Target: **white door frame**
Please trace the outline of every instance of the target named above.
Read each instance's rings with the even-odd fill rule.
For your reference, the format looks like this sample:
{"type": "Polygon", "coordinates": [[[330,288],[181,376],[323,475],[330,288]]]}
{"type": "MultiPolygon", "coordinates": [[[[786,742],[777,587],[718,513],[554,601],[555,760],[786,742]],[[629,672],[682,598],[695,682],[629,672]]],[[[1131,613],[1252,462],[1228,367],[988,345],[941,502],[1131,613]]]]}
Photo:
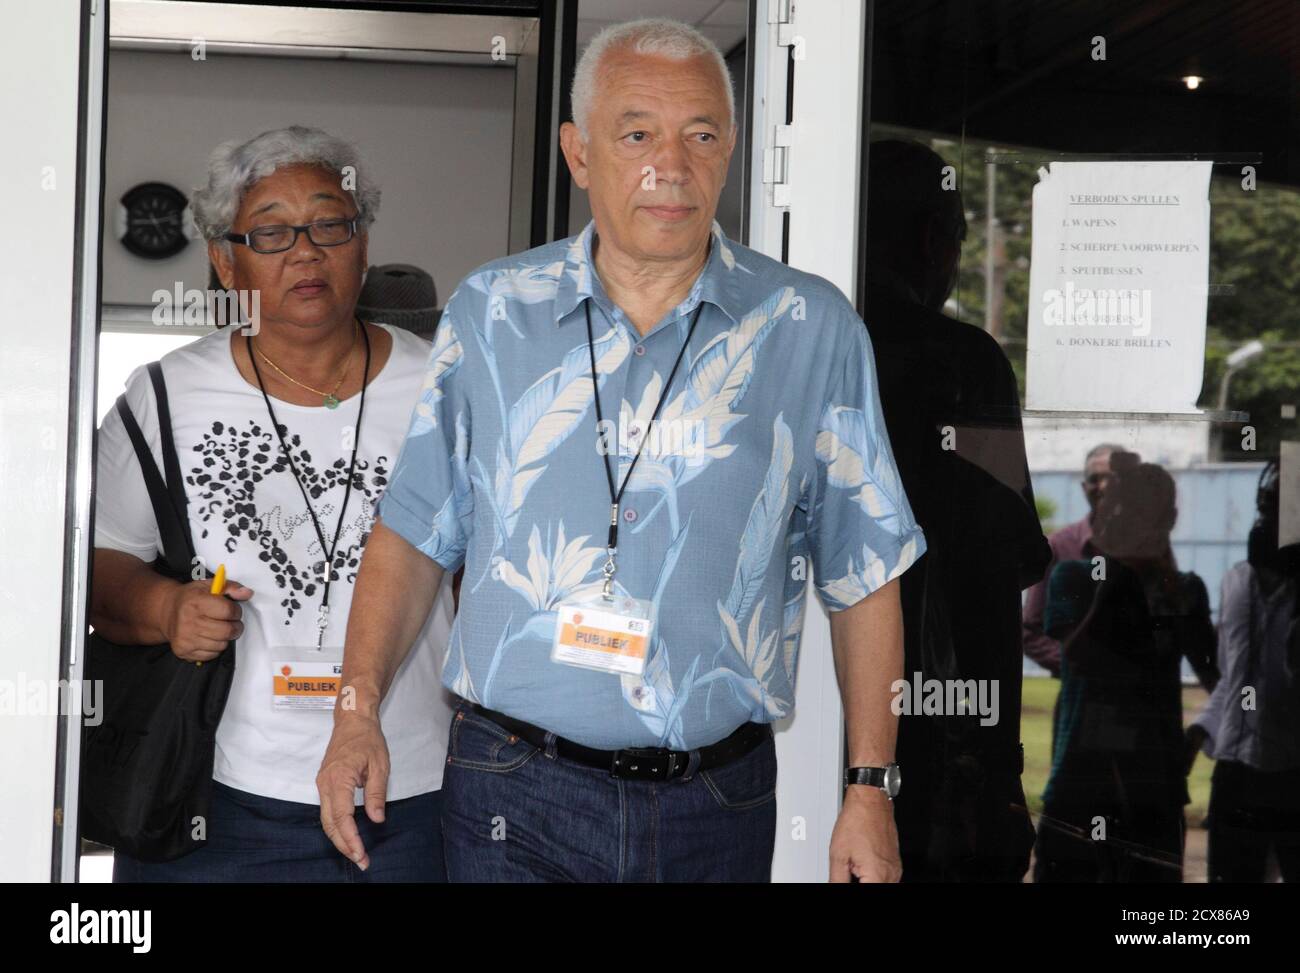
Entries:
{"type": "MultiPolygon", "coordinates": [[[[749,245],[797,268],[829,279],[852,301],[856,290],[863,82],[867,9],[862,0],[757,0],[751,52],[754,82],[751,122],[752,152],[749,245]],[[793,102],[788,103],[787,69],[793,57],[793,102]]],[[[793,716],[778,725],[777,834],[772,879],[781,882],[824,882],[829,876],[828,845],[842,797],[843,717],[831,648],[828,616],[809,585],[793,716]]]]}
{"type": "MultiPolygon", "coordinates": [[[[0,114],[9,130],[26,134],[0,156],[0,177],[10,187],[32,187],[13,194],[13,223],[29,232],[0,238],[0,264],[11,299],[0,365],[0,470],[5,502],[0,509],[0,621],[0,687],[57,686],[59,680],[79,680],[84,647],[94,389],[106,4],[101,0],[58,0],[9,9],[0,54],[7,77],[0,114]]],[[[748,244],[833,282],[850,298],[856,288],[865,8],[860,0],[755,0],[752,180],[748,244]],[[786,127],[787,66],[792,48],[796,53],[791,123],[786,127]]],[[[828,874],[827,847],[840,802],[843,724],[825,613],[810,588],[794,717],[782,723],[777,740],[780,765],[774,881],[824,881],[828,874]]],[[[1,714],[0,751],[0,772],[18,785],[0,805],[0,881],[75,881],[79,849],[75,799],[79,756],[80,707],[61,713],[1,714]]]]}
{"type": "Polygon", "coordinates": [[[9,230],[0,237],[0,272],[7,305],[0,370],[0,576],[0,772],[8,784],[0,810],[0,881],[75,881],[78,853],[75,799],[81,716],[79,681],[85,625],[85,587],[90,509],[91,444],[94,431],[95,318],[98,302],[100,185],[105,3],[100,0],[54,0],[45,3],[7,5],[0,49],[0,118],[12,136],[0,158],[0,184],[9,187],[9,230]]]}

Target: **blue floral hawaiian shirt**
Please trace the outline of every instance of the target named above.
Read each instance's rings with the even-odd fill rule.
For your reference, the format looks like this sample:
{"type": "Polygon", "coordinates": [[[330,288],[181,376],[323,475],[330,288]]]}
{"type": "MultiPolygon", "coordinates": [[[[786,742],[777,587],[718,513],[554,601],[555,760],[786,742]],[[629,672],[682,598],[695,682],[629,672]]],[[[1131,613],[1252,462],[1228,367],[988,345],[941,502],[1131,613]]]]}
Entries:
{"type": "Polygon", "coordinates": [[[836,287],[726,239],[715,222],[707,264],[684,301],[643,337],[607,295],[593,267],[594,222],[574,237],[487,264],[470,275],[450,297],[436,333],[423,390],[379,512],[383,523],[448,571],[466,568],[442,678],[456,694],[591,747],[610,749],[648,745],[690,750],[719,740],[747,721],[771,722],[791,713],[808,578],[830,612],[847,608],[908,569],[926,547],[905,495],[883,422],[868,331],[836,287]],[[620,485],[639,445],[642,450],[621,502],[615,590],[653,603],[657,618],[643,675],[608,673],[550,661],[558,604],[599,593],[611,507],[605,453],[620,485]],[[584,303],[589,305],[603,425],[596,419],[584,303]],[[700,304],[700,316],[656,420],[652,416],[700,304]]]}

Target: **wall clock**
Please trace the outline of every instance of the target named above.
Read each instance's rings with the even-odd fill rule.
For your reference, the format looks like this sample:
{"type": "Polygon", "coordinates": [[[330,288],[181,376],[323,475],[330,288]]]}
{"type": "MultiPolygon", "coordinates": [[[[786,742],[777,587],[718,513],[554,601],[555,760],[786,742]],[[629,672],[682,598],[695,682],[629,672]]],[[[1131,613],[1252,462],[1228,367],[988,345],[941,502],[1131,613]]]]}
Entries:
{"type": "Polygon", "coordinates": [[[188,204],[186,196],[173,186],[159,182],[148,182],[137,185],[126,192],[120,200],[117,217],[118,238],[126,249],[137,256],[148,259],[164,259],[178,254],[189,243],[188,220],[188,204]]]}

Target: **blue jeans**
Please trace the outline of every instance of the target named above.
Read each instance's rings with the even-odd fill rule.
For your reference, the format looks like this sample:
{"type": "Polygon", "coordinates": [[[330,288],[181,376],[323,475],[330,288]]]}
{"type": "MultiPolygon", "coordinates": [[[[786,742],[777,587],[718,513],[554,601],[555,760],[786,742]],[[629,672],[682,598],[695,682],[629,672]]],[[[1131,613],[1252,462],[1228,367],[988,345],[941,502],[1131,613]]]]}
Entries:
{"type": "Polygon", "coordinates": [[[757,749],[725,766],[665,782],[614,779],[607,769],[594,768],[556,756],[553,735],[547,748],[538,749],[462,704],[453,715],[443,790],[443,831],[448,877],[453,882],[769,882],[776,825],[776,757],[771,733],[757,749]]]}
{"type": "Polygon", "coordinates": [[[375,825],[359,807],[356,816],[359,833],[370,857],[370,866],[364,873],[337,851],[323,832],[318,805],[283,801],[246,793],[214,781],[206,845],[181,858],[164,863],[148,863],[114,852],[113,882],[288,882],[297,883],[446,882],[440,827],[440,791],[386,803],[384,823],[375,825]]]}

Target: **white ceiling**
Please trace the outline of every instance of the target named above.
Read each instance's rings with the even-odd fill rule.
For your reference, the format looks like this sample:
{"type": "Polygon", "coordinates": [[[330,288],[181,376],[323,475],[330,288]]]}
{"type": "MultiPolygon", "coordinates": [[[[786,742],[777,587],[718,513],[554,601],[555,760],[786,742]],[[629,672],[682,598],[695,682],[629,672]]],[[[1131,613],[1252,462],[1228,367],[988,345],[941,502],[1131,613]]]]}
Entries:
{"type": "Polygon", "coordinates": [[[120,46],[153,46],[176,41],[187,51],[198,37],[211,47],[228,50],[280,47],[287,52],[318,55],[339,50],[399,52],[404,51],[434,51],[463,53],[491,62],[483,38],[503,36],[506,54],[519,54],[531,27],[523,18],[487,15],[434,14],[418,12],[296,7],[291,4],[259,5],[161,0],[110,0],[111,38],[120,46]]]}
{"type": "MultiPolygon", "coordinates": [[[[481,52],[483,36],[506,36],[508,53],[517,53],[522,41],[521,20],[506,17],[298,8],[289,0],[281,5],[259,6],[165,0],[111,0],[113,38],[147,41],[174,39],[190,43],[193,37],[203,37],[210,43],[253,44],[280,43],[297,47],[317,46],[481,52]]],[[[577,42],[579,53],[597,32],[608,25],[647,16],[664,16],[690,23],[709,37],[725,54],[746,37],[749,0],[578,0],[577,42]]]]}
{"type": "Polygon", "coordinates": [[[690,23],[713,41],[725,54],[745,37],[748,23],[748,0],[578,0],[577,46],[579,54],[588,41],[601,29],[610,24],[648,16],[664,16],[690,23]]]}

